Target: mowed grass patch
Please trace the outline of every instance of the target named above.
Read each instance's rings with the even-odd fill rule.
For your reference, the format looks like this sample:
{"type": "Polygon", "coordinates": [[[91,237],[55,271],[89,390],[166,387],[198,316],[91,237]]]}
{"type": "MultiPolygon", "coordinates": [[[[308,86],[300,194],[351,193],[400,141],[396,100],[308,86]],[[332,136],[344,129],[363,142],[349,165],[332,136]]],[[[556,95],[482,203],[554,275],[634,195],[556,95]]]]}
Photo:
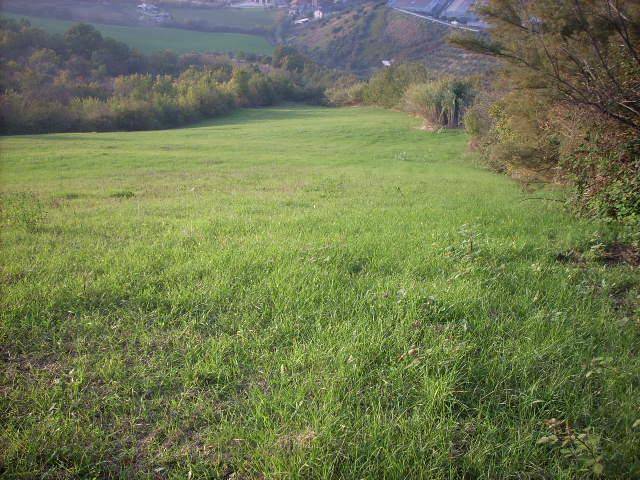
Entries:
{"type": "Polygon", "coordinates": [[[402,114],[369,108],[329,109],[291,106],[247,111],[190,128],[157,132],[40,135],[2,138],[2,236],[0,326],[3,360],[0,440],[4,473],[9,476],[134,477],[297,478],[586,478],[601,467],[608,478],[631,478],[639,474],[638,443],[638,271],[626,266],[607,266],[587,257],[581,262],[558,261],[562,252],[587,251],[602,241],[598,226],[565,216],[557,202],[529,201],[517,184],[478,167],[465,153],[467,139],[461,132],[427,133],[417,130],[418,122],[402,114]],[[551,436],[572,442],[564,452],[551,436]],[[568,438],[566,431],[580,437],[589,448],[568,438]]]}
{"type": "MultiPolygon", "coordinates": [[[[170,50],[178,54],[190,53],[227,52],[241,52],[268,55],[273,52],[273,46],[263,37],[249,34],[201,32],[172,28],[145,26],[128,26],[110,25],[90,23],[106,37],[110,37],[125,43],[143,53],[148,54],[165,50],[170,50]]],[[[17,19],[26,18],[34,26],[42,29],[50,33],[62,34],[78,22],[2,12],[2,16],[17,19]]]]}

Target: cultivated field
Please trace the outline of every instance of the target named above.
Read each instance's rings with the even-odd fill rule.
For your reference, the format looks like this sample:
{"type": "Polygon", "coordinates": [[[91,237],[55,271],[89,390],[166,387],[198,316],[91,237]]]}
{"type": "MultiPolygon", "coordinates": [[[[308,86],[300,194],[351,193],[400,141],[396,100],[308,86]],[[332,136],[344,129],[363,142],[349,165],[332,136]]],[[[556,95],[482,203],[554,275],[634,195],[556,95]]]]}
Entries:
{"type": "MultiPolygon", "coordinates": [[[[139,16],[136,2],[89,2],[82,0],[38,0],[36,6],[32,3],[28,4],[22,0],[5,0],[0,7],[10,12],[45,16],[51,18],[61,18],[105,24],[124,24],[135,23],[139,16]],[[69,17],[56,16],[62,13],[70,15],[69,17]]],[[[254,28],[258,27],[267,28],[273,26],[278,15],[287,14],[281,10],[258,8],[214,8],[208,7],[174,6],[166,2],[162,4],[162,9],[170,12],[176,21],[181,22],[194,21],[205,22],[210,26],[245,28],[254,28]]]]}
{"type": "Polygon", "coordinates": [[[192,21],[203,21],[212,26],[244,28],[268,28],[274,25],[279,12],[274,9],[250,8],[200,8],[178,7],[166,7],[166,10],[170,12],[176,20],[181,22],[192,21]]]}
{"type": "Polygon", "coordinates": [[[0,333],[2,360],[0,395],[0,471],[8,478],[138,476],[152,478],[555,478],[587,478],[602,468],[607,478],[639,478],[639,383],[638,270],[605,263],[597,226],[565,216],[559,202],[529,199],[560,196],[560,192],[525,193],[519,185],[473,164],[462,132],[428,133],[416,129],[417,121],[402,114],[370,108],[337,109],[284,107],[245,111],[196,127],[162,132],[46,135],[1,138],[2,218],[0,333]],[[570,445],[563,450],[552,436],[570,445]]]}
{"type": "MultiPolygon", "coordinates": [[[[170,50],[179,54],[195,52],[201,53],[214,52],[242,52],[268,55],[272,53],[273,47],[265,38],[255,35],[232,33],[219,33],[201,32],[171,28],[157,27],[142,27],[96,24],[92,24],[105,36],[121,41],[147,54],[164,50],[170,50]]],[[[16,14],[1,13],[5,16],[16,19],[27,18],[33,26],[41,28],[51,33],[63,33],[77,22],[16,14]]]]}

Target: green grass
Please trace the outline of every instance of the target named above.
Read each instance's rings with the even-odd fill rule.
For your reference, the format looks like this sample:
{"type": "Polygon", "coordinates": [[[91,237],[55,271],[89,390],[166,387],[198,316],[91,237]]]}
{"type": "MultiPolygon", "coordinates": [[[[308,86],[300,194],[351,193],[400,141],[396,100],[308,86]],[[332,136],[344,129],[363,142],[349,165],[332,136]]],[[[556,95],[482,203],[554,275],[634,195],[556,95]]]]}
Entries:
{"type": "Polygon", "coordinates": [[[597,458],[608,478],[638,478],[640,430],[632,425],[640,417],[639,370],[638,270],[597,262],[598,226],[568,217],[557,202],[531,201],[516,183],[478,167],[465,153],[467,139],[461,132],[426,133],[416,129],[417,121],[402,114],[369,108],[341,109],[282,107],[247,111],[191,128],[157,132],[43,135],[1,138],[2,236],[0,316],[1,372],[0,461],[5,478],[95,477],[188,478],[278,478],[497,478],[560,479],[589,478],[589,461],[597,458]],[[553,432],[544,423],[553,417],[569,423],[593,451],[575,448],[566,458],[558,445],[536,443],[553,432]],[[559,252],[587,251],[581,262],[559,262],[559,252]]]}
{"type": "MultiPolygon", "coordinates": [[[[273,47],[265,38],[255,35],[232,33],[216,33],[192,31],[172,28],[156,27],[137,27],[97,24],[93,24],[104,36],[114,38],[125,43],[147,54],[163,50],[171,50],[179,54],[195,52],[201,53],[212,52],[242,52],[268,55],[272,53],[273,47]]],[[[17,19],[26,18],[35,26],[49,32],[62,34],[77,22],[21,15],[17,14],[3,13],[3,16],[17,19]]]]}
{"type": "Polygon", "coordinates": [[[215,8],[217,9],[208,8],[166,7],[176,20],[182,22],[192,20],[206,21],[210,26],[218,26],[242,28],[256,28],[254,27],[268,28],[274,25],[278,11],[273,9],[251,8],[215,8]]]}

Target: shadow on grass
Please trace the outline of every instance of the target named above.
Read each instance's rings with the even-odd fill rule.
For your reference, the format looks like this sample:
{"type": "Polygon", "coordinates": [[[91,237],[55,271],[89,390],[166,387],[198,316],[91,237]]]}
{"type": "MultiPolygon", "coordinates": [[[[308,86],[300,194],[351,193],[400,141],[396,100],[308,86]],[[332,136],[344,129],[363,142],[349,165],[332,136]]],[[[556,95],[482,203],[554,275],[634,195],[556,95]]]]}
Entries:
{"type": "Polygon", "coordinates": [[[92,141],[99,140],[106,142],[114,142],[113,135],[149,133],[178,130],[192,130],[217,126],[245,125],[250,123],[277,120],[296,121],[318,116],[331,111],[332,109],[325,107],[291,103],[273,106],[254,108],[245,108],[234,111],[228,114],[190,124],[155,130],[131,130],[96,132],[65,132],[37,134],[22,134],[14,135],[24,138],[32,138],[36,139],[45,136],[47,140],[62,140],[67,141],[74,138],[74,136],[92,134],[92,141]]]}
{"type": "Polygon", "coordinates": [[[186,129],[193,129],[204,128],[214,126],[225,126],[269,121],[278,120],[296,121],[318,116],[328,109],[317,106],[312,106],[304,104],[286,104],[282,105],[259,108],[254,108],[240,109],[227,115],[206,120],[193,124],[184,126],[179,128],[186,129]]]}

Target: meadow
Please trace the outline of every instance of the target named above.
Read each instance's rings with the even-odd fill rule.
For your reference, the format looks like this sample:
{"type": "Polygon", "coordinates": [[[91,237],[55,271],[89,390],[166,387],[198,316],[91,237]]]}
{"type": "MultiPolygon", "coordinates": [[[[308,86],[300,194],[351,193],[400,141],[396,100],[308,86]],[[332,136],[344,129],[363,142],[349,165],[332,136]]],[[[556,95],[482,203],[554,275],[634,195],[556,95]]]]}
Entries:
{"type": "MultiPolygon", "coordinates": [[[[232,52],[236,53],[241,52],[268,55],[272,53],[273,47],[264,37],[254,35],[235,33],[202,32],[162,27],[125,26],[90,23],[105,36],[114,38],[146,54],[166,50],[170,50],[178,54],[190,53],[194,52],[199,53],[220,52],[225,53],[232,52]]],[[[2,12],[3,16],[16,19],[25,18],[29,20],[34,27],[40,28],[50,33],[62,34],[77,22],[2,12]]]]}
{"type": "Polygon", "coordinates": [[[6,478],[461,478],[638,478],[640,471],[638,270],[605,256],[616,229],[574,218],[562,210],[562,190],[546,189],[534,192],[475,163],[462,132],[426,133],[412,117],[375,108],[282,107],[250,110],[181,130],[126,133],[58,134],[1,138],[2,219],[0,337],[3,367],[0,371],[0,473],[6,478]]]}

